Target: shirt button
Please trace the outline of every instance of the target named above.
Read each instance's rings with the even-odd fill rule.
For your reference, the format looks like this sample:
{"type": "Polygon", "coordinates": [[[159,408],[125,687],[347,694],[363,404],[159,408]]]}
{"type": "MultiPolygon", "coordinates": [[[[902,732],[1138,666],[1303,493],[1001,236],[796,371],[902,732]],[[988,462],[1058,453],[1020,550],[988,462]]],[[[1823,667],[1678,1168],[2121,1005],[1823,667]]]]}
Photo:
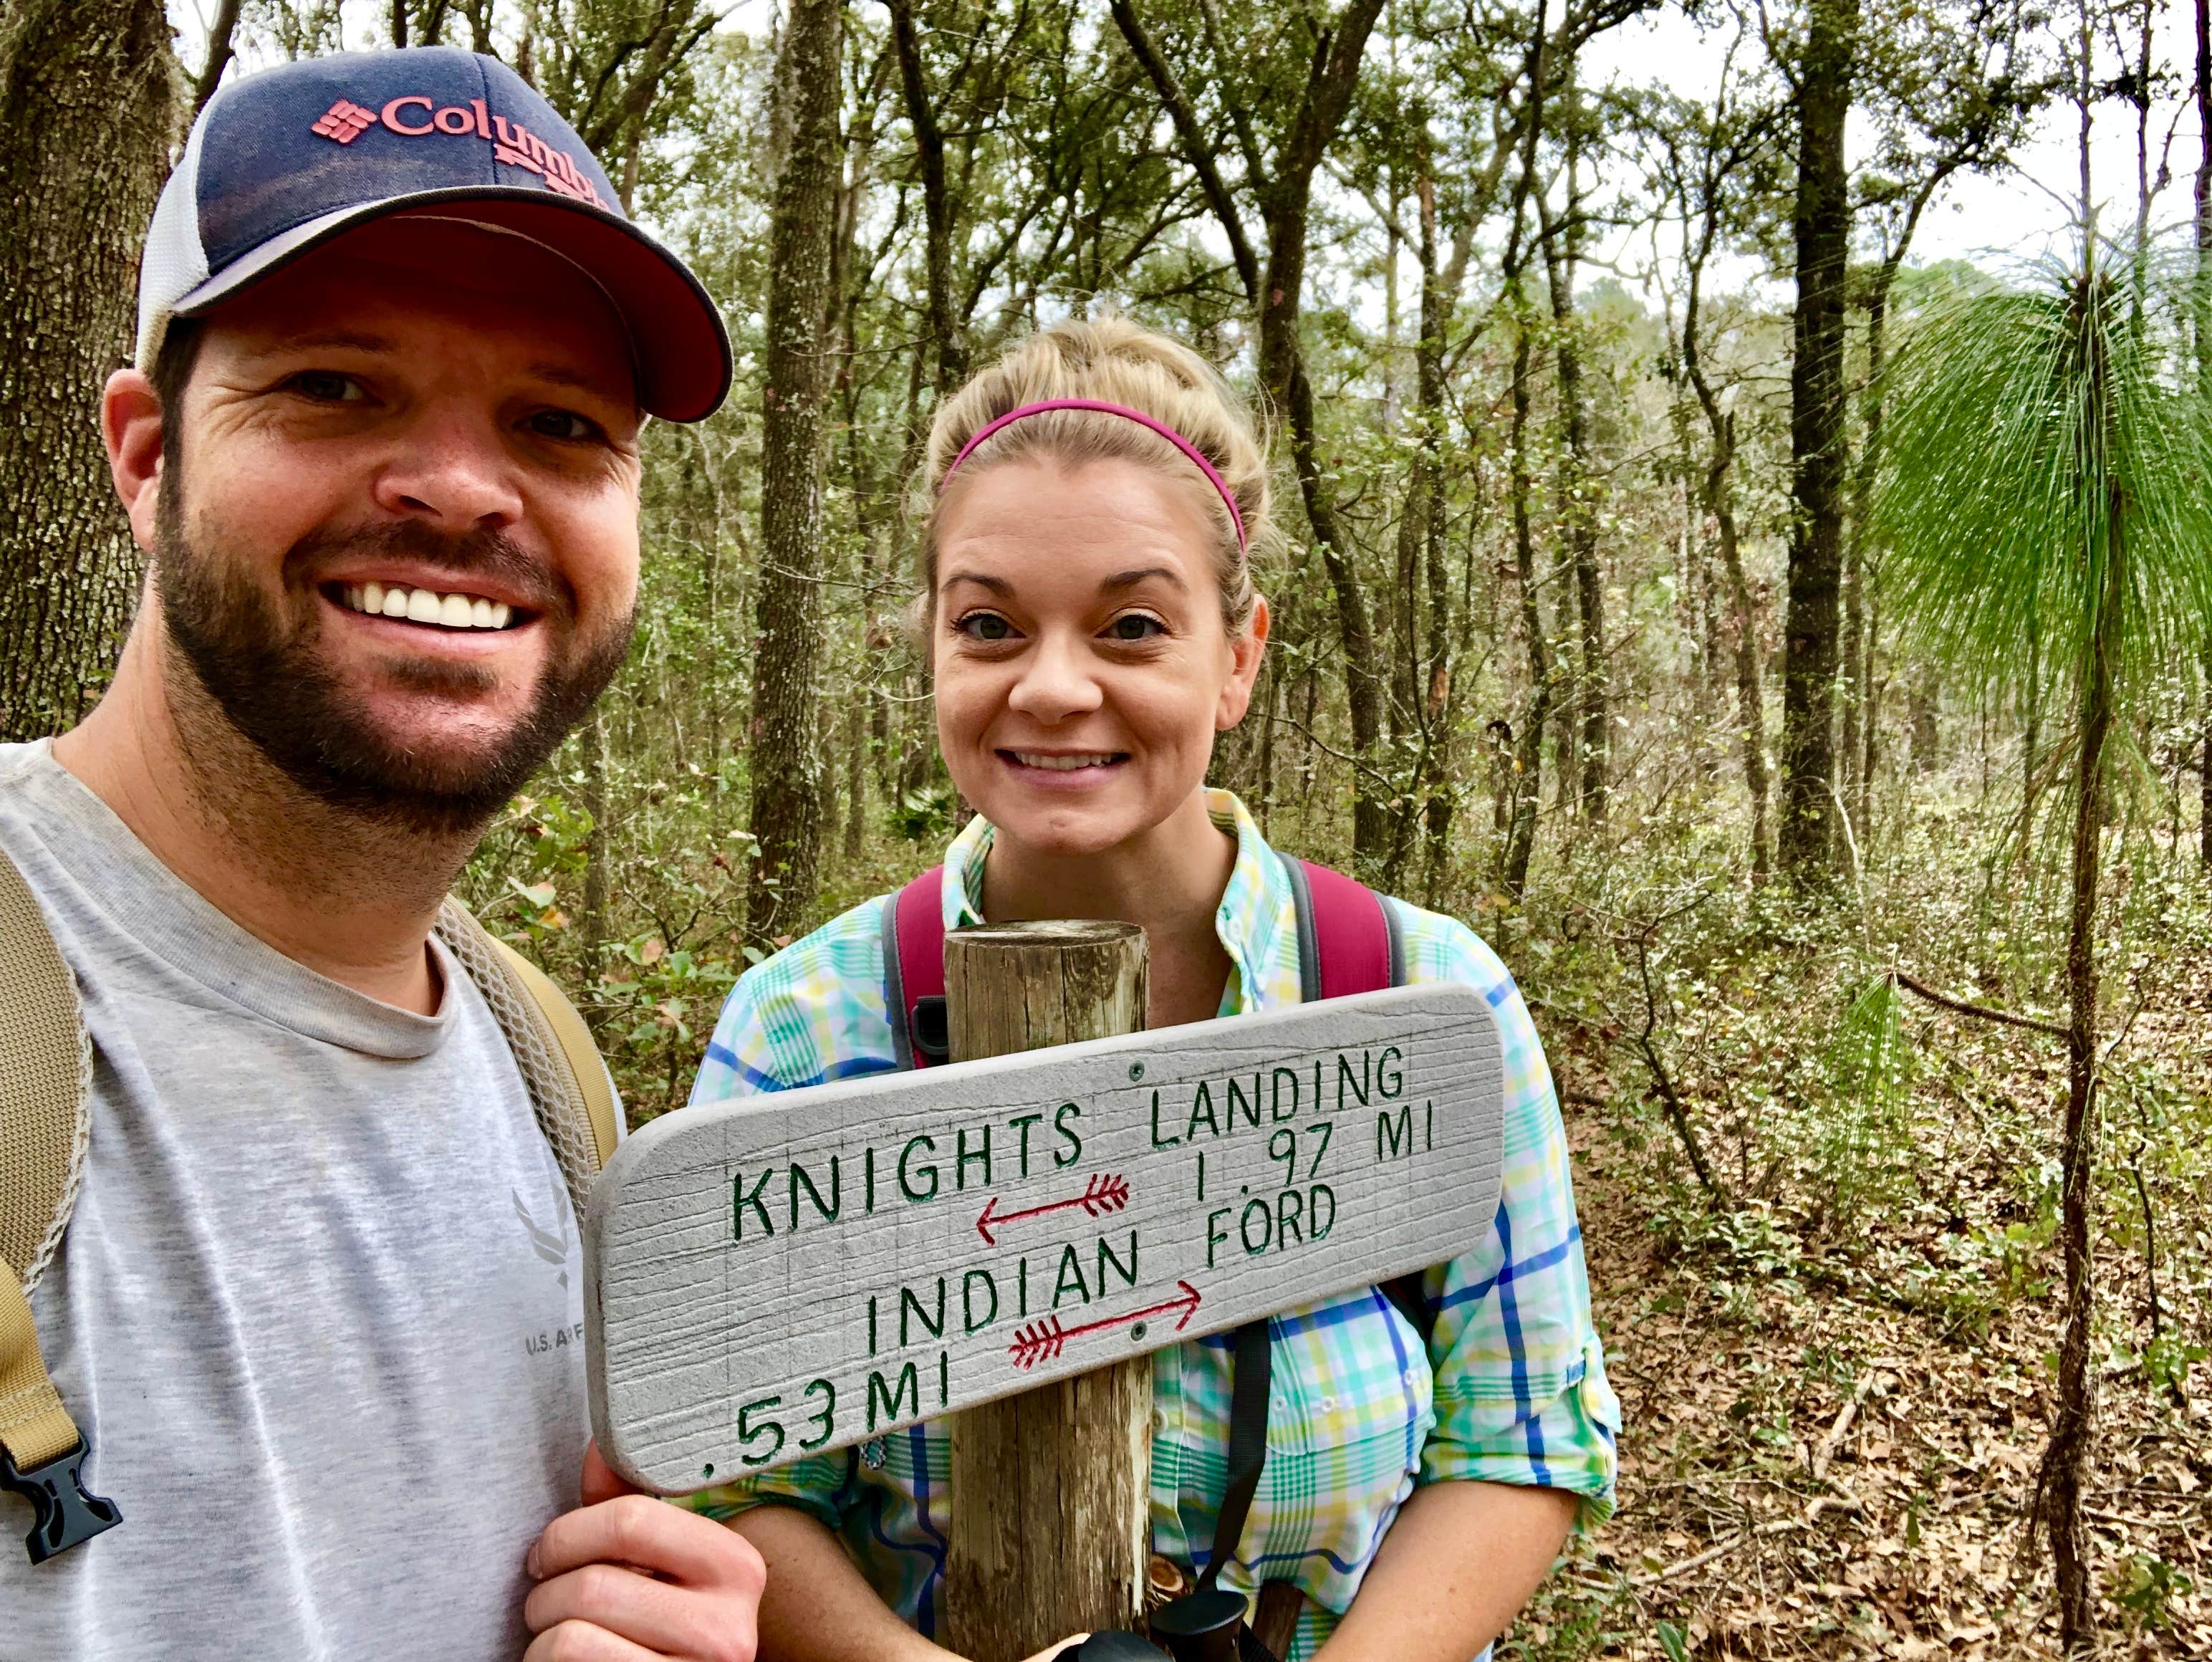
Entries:
{"type": "Polygon", "coordinates": [[[1168,1422],[1164,1410],[1156,1408],[1152,1414],[1152,1426],[1155,1432],[1162,1432],[1166,1428],[1168,1422]]]}
{"type": "Polygon", "coordinates": [[[1284,1396],[1278,1394],[1271,1397],[1271,1411],[1278,1415],[1286,1414],[1289,1409],[1289,1403],[1284,1396]]]}
{"type": "Polygon", "coordinates": [[[1337,1399],[1333,1396],[1323,1396],[1319,1407],[1323,1414],[1334,1413],[1337,1406],[1337,1399]]]}

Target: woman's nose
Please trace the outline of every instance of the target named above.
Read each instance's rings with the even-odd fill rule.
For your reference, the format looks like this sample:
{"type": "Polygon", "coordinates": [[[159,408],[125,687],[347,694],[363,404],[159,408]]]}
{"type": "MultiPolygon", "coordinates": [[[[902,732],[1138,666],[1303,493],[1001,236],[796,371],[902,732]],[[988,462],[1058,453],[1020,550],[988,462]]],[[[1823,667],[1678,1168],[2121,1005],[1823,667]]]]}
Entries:
{"type": "Polygon", "coordinates": [[[1039,640],[1027,658],[1009,699],[1010,709],[1043,723],[1055,723],[1099,708],[1103,697],[1080,644],[1050,632],[1039,640]]]}

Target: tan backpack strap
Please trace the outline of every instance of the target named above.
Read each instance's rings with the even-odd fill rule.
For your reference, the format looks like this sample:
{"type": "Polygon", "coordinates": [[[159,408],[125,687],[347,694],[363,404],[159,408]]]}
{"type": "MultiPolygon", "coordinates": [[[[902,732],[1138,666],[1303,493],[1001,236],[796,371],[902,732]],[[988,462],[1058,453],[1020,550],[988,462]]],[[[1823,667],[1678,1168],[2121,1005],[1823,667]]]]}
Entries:
{"type": "Polygon", "coordinates": [[[20,1283],[26,1294],[35,1288],[58,1245],[76,1196],[89,1136],[86,1103],[91,1080],[90,1045],[79,1012],[75,978],[57,947],[34,898],[15,864],[0,854],[0,1259],[23,1267],[20,1283]]]}
{"type": "Polygon", "coordinates": [[[13,1267],[0,1261],[0,1446],[18,1470],[26,1471],[48,1464],[76,1446],[82,1439],[51,1382],[42,1358],[32,1313],[13,1267]]]}
{"type": "Polygon", "coordinates": [[[76,1199],[88,1144],[91,1053],[71,972],[57,948],[35,899],[12,861],[0,854],[0,1484],[32,1501],[35,1520],[26,1545],[35,1564],[119,1522],[118,1508],[83,1491],[78,1468],[89,1446],[52,1385],[43,1359],[28,1298],[58,1247],[76,1199]]]}
{"type": "Polygon", "coordinates": [[[456,901],[448,898],[441,912],[436,933],[471,975],[501,1026],[529,1090],[540,1126],[557,1156],[580,1218],[592,1183],[616,1147],[617,1105],[611,1080],[583,1019],[554,983],[535,965],[492,934],[456,901]]]}

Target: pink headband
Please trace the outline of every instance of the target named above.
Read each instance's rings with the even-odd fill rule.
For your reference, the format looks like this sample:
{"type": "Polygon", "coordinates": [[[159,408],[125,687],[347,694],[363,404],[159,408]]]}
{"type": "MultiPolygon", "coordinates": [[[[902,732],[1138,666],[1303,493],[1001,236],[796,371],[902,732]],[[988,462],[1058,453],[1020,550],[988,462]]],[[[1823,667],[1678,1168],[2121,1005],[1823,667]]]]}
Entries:
{"type": "Polygon", "coordinates": [[[1219,495],[1230,514],[1241,551],[1248,547],[1244,523],[1230,488],[1212,463],[1188,438],[1161,421],[1138,410],[1114,403],[1086,399],[1052,399],[1022,405],[984,425],[958,452],[938,485],[940,491],[969,455],[1002,429],[1029,416],[1060,410],[1091,411],[1112,415],[1137,423],[1170,441],[1196,466],[1219,495]]]}

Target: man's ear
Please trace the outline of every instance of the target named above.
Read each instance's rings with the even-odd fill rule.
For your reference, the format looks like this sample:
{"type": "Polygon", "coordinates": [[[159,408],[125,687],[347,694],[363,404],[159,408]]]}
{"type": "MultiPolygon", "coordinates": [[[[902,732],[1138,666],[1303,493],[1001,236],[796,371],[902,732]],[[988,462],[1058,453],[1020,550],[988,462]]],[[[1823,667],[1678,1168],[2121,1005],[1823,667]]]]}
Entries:
{"type": "Polygon", "coordinates": [[[1232,659],[1231,676],[1223,688],[1217,710],[1216,731],[1227,732],[1240,723],[1247,713],[1262,659],[1271,623],[1270,607],[1263,596],[1255,596],[1252,612],[1245,630],[1228,642],[1232,659]]]}
{"type": "Polygon", "coordinates": [[[140,550],[149,554],[154,551],[164,431],[164,409],[150,379],[132,368],[114,371],[105,385],[101,410],[102,429],[113,483],[140,550]]]}

